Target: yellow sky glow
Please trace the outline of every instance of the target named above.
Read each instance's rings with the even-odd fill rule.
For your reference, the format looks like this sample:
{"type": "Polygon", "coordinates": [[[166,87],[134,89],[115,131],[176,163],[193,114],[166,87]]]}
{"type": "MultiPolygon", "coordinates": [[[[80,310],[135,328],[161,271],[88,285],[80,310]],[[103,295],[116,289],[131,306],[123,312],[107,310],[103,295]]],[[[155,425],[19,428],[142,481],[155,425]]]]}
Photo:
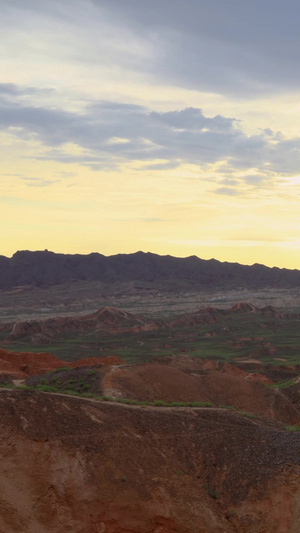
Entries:
{"type": "MultiPolygon", "coordinates": [[[[0,255],[10,256],[20,249],[46,249],[64,253],[83,253],[98,252],[107,255],[140,250],[183,257],[191,255],[246,264],[261,263],[272,266],[300,269],[299,230],[300,158],[299,91],[294,88],[236,94],[216,78],[214,91],[188,78],[185,72],[167,77],[160,65],[160,57],[165,57],[165,67],[172,63],[175,30],[162,32],[159,25],[152,31],[142,30],[137,22],[119,19],[110,5],[77,1],[71,18],[66,16],[68,5],[64,0],[47,7],[37,7],[30,0],[27,7],[7,4],[2,30],[4,51],[0,60],[0,103],[4,118],[0,118],[0,220],[2,231],[0,255]]],[[[182,40],[182,47],[187,46],[189,35],[182,40]]]]}

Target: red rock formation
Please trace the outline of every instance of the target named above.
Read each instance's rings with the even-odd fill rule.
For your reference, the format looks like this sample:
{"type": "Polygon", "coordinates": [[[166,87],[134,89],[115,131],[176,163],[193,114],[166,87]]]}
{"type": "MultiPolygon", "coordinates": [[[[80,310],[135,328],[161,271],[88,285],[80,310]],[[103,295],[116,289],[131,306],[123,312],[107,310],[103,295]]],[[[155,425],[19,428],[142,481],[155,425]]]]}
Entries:
{"type": "Polygon", "coordinates": [[[55,370],[55,369],[66,365],[66,363],[58,359],[49,353],[16,352],[5,350],[0,348],[0,373],[8,372],[15,377],[24,378],[32,375],[41,374],[48,371],[55,370]]]}
{"type": "Polygon", "coordinates": [[[73,368],[84,366],[107,365],[119,365],[124,363],[121,359],[115,356],[109,356],[101,358],[95,357],[90,357],[69,363],[58,359],[49,353],[16,352],[5,350],[0,348],[0,375],[9,375],[14,379],[25,379],[30,376],[41,374],[66,366],[73,368]]]}

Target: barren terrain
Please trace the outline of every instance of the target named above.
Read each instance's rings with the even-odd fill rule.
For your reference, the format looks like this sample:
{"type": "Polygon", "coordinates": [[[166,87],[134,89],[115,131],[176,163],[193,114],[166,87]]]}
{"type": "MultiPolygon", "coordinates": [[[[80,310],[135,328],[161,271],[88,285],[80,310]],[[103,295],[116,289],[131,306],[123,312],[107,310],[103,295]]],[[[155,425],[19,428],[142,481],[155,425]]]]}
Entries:
{"type": "Polygon", "coordinates": [[[297,434],[279,428],[259,419],[252,420],[226,410],[158,408],[117,405],[89,400],[48,395],[40,392],[2,391],[0,395],[1,429],[0,449],[2,458],[0,479],[1,493],[0,529],[5,533],[18,532],[30,533],[71,531],[75,533],[154,533],[279,532],[298,533],[300,524],[299,507],[299,439],[297,434]]]}
{"type": "Polygon", "coordinates": [[[179,313],[138,313],[115,307],[104,307],[90,313],[44,316],[25,319],[22,315],[13,320],[4,319],[0,326],[0,343],[7,349],[18,351],[49,352],[66,361],[72,361],[86,357],[101,357],[115,355],[128,362],[148,361],[158,356],[187,353],[195,357],[210,358],[220,361],[269,364],[274,366],[300,364],[300,336],[299,331],[300,315],[298,308],[290,309],[268,305],[259,307],[250,302],[238,302],[231,306],[199,307],[193,312],[187,311],[179,313]]]}
{"type": "Polygon", "coordinates": [[[279,288],[218,290],[193,288],[188,284],[175,292],[162,282],[132,282],[69,281],[51,288],[22,285],[1,291],[0,338],[0,533],[7,533],[77,533],[297,533],[300,529],[299,491],[300,483],[300,294],[297,289],[279,288]]]}

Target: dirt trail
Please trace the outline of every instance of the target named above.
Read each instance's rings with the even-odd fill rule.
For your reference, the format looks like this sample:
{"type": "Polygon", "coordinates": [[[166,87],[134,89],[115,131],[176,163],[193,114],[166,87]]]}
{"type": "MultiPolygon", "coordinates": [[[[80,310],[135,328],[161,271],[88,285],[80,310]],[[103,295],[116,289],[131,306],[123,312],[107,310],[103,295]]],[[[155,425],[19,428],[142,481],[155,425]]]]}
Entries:
{"type": "MultiPolygon", "coordinates": [[[[61,393],[45,391],[29,391],[34,394],[58,397],[70,400],[78,400],[98,405],[100,404],[104,405],[115,406],[126,409],[137,410],[141,410],[154,413],[165,412],[173,412],[186,413],[202,411],[205,412],[216,412],[221,414],[229,412],[228,410],[220,407],[180,406],[141,405],[126,403],[115,401],[103,400],[76,395],[70,395],[61,393]]],[[[256,426],[261,426],[263,420],[263,424],[269,424],[274,428],[274,422],[265,418],[263,419],[257,419],[249,417],[249,422],[256,426]]],[[[6,387],[0,388],[0,392],[13,391],[21,394],[27,390],[25,389],[17,389],[6,387]]],[[[232,417],[233,415],[245,417],[245,415],[237,410],[232,413],[232,417]]],[[[277,427],[281,427],[279,423],[277,427]]]]}
{"type": "Polygon", "coordinates": [[[101,386],[103,390],[103,394],[106,396],[114,398],[120,397],[122,396],[122,392],[117,390],[113,385],[112,380],[113,382],[113,375],[116,374],[120,373],[120,368],[117,366],[110,366],[108,370],[105,374],[102,380],[101,385],[101,386]]]}

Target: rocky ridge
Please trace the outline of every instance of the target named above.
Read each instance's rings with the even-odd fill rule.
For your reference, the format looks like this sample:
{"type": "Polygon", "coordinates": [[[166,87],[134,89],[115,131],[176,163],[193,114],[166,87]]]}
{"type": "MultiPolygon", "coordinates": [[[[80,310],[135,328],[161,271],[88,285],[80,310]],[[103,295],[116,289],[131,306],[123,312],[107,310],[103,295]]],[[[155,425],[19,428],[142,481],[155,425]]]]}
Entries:
{"type": "Polygon", "coordinates": [[[245,302],[241,302],[228,309],[222,309],[211,307],[202,308],[194,313],[185,313],[177,316],[169,320],[163,320],[151,319],[119,309],[112,307],[104,307],[95,312],[87,314],[68,317],[56,317],[44,319],[19,321],[12,323],[4,323],[0,324],[0,331],[7,331],[11,337],[27,337],[33,342],[42,342],[50,338],[67,333],[74,332],[99,332],[103,331],[120,334],[127,332],[131,332],[136,333],[144,331],[151,331],[161,329],[171,329],[178,326],[195,326],[205,324],[212,324],[216,323],[220,320],[235,314],[256,314],[262,316],[282,319],[284,316],[280,310],[275,307],[269,306],[261,308],[245,302]]]}
{"type": "Polygon", "coordinates": [[[186,286],[229,288],[257,288],[270,287],[283,288],[300,286],[300,272],[296,270],[269,268],[263,265],[256,264],[249,266],[226,262],[222,263],[214,259],[203,260],[195,256],[184,258],[178,258],[170,256],[160,256],[156,254],[140,252],[129,254],[121,254],[107,257],[97,253],[86,255],[71,255],[57,254],[46,251],[18,251],[10,258],[0,256],[0,289],[7,289],[24,285],[32,285],[40,287],[45,287],[62,284],[67,281],[99,281],[104,282],[135,281],[163,283],[175,290],[181,289],[183,281],[186,286]]]}

